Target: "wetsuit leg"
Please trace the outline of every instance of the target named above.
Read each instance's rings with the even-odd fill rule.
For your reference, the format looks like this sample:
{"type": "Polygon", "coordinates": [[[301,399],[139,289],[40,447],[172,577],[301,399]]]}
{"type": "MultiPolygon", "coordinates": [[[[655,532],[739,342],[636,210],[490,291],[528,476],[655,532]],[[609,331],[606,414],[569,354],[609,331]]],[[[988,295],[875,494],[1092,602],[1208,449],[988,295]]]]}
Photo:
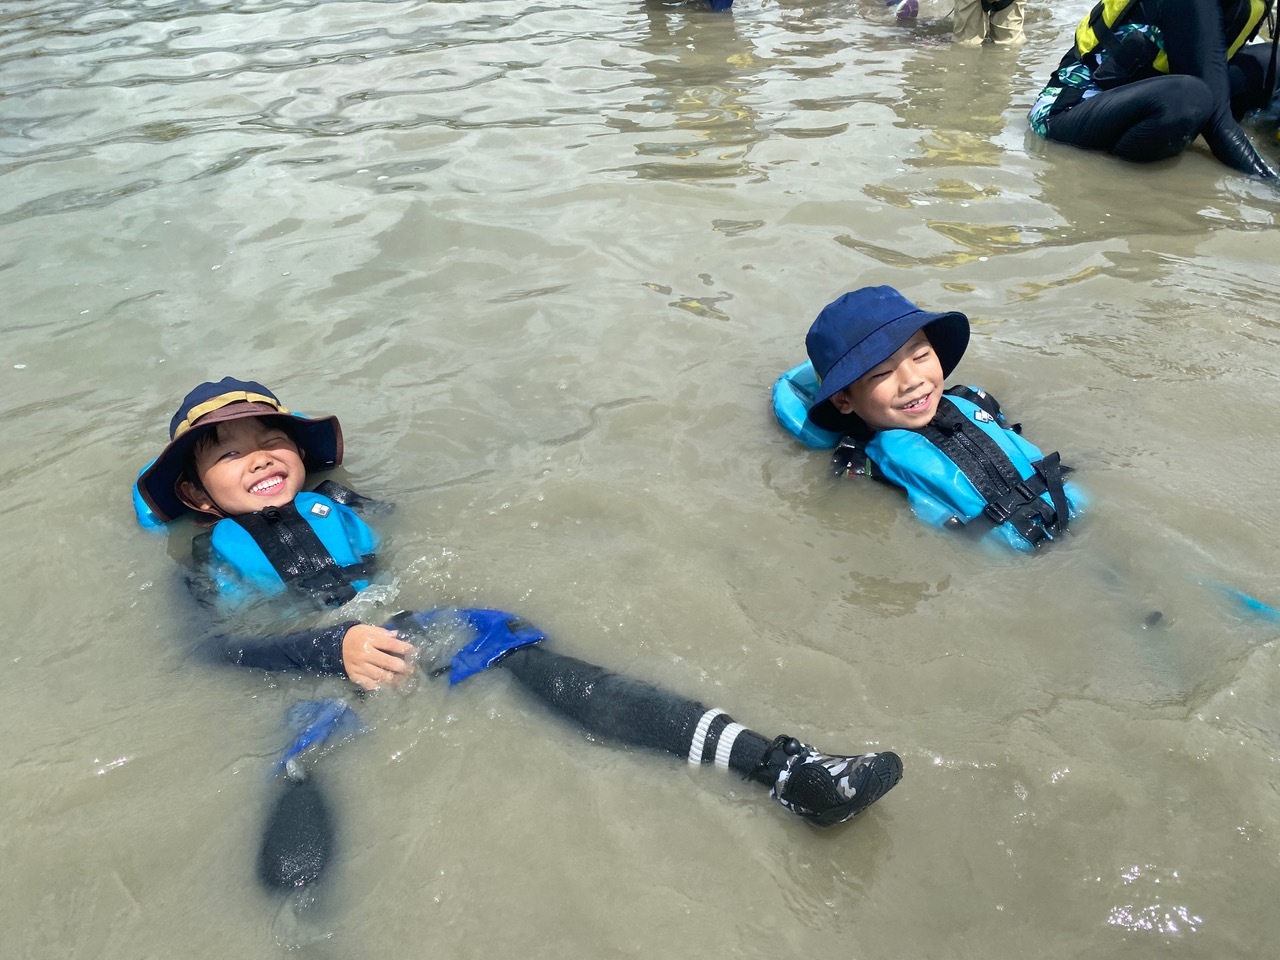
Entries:
{"type": "Polygon", "coordinates": [[[1195,77],[1176,75],[1149,78],[1101,93],[1049,118],[1046,128],[1050,139],[1088,149],[1103,150],[1123,159],[1135,162],[1150,162],[1177,156],[1192,142],[1215,108],[1207,84],[1195,77]]]}
{"type": "Polygon", "coordinates": [[[760,767],[772,741],[733,722],[729,715],[652,685],[617,674],[595,665],[536,646],[519,649],[497,664],[510,672],[525,691],[544,703],[556,713],[608,742],[653,749],[688,758],[694,763],[709,763],[721,757],[720,765],[769,785],[776,779],[780,763],[771,776],[767,767],[760,767]],[[710,717],[700,731],[700,721],[710,713],[710,717]],[[700,749],[694,750],[695,739],[701,737],[700,749]]]}
{"type": "Polygon", "coordinates": [[[1264,89],[1272,52],[1272,44],[1267,42],[1247,45],[1237,52],[1228,65],[1232,115],[1238,120],[1251,110],[1266,107],[1275,94],[1274,81],[1272,90],[1264,89]]]}
{"type": "Polygon", "coordinates": [[[1160,26],[1171,77],[1181,75],[1199,78],[1207,85],[1214,106],[1199,132],[1216,158],[1229,167],[1252,176],[1273,178],[1277,175],[1255,150],[1233,113],[1230,71],[1227,59],[1228,42],[1224,32],[1221,0],[1144,0],[1143,8],[1152,21],[1160,26]]]}
{"type": "Polygon", "coordinates": [[[508,671],[526,692],[600,739],[668,752],[697,765],[713,763],[771,788],[771,796],[788,809],[819,827],[847,821],[880,798],[902,778],[902,760],[892,751],[852,756],[826,755],[785,735],[770,740],[732,721],[727,714],[652,685],[616,674],[602,668],[534,645],[517,649],[494,666],[508,671]]]}

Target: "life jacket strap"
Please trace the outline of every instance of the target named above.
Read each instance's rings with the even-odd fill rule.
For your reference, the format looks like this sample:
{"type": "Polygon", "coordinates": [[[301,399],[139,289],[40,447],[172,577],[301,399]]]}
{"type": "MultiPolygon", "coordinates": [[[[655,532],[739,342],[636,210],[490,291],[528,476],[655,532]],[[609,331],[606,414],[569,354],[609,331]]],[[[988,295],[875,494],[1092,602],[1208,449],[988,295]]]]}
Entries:
{"type": "MultiPolygon", "coordinates": [[[[1035,474],[1025,480],[1002,448],[980,428],[975,426],[956,405],[945,396],[932,422],[920,432],[960,469],[986,503],[981,516],[994,525],[1008,523],[1035,547],[1066,530],[1069,517],[1069,507],[1063,485],[1063,468],[1055,451],[1032,464],[1035,474]],[[1052,506],[1041,498],[1048,493],[1052,506]]],[[[989,408],[983,405],[983,409],[999,423],[1003,418],[989,408]]],[[[963,525],[963,518],[956,518],[957,524],[963,525]]]]}
{"type": "Polygon", "coordinates": [[[352,581],[367,579],[372,575],[372,563],[365,562],[345,567],[339,566],[310,525],[299,513],[295,504],[291,502],[282,507],[269,507],[257,513],[230,518],[251,537],[286,585],[316,599],[321,604],[328,607],[338,606],[351,600],[356,594],[352,581]]]}
{"type": "Polygon", "coordinates": [[[1035,475],[1014,485],[1005,497],[987,504],[982,515],[995,526],[1007,522],[1036,548],[1066,531],[1069,521],[1069,509],[1063,485],[1059,453],[1055,452],[1034,463],[1035,475]],[[1041,498],[1047,492],[1052,502],[1052,507],[1041,498]]]}

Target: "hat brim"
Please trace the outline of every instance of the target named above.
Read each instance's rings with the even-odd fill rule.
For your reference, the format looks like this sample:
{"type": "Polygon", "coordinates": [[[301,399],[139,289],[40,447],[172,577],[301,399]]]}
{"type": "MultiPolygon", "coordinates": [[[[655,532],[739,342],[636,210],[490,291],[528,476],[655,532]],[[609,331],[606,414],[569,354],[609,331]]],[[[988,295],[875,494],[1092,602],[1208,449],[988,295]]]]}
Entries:
{"type": "Polygon", "coordinates": [[[310,471],[326,470],[340,465],[343,454],[343,442],[341,426],[336,416],[310,418],[295,414],[285,414],[265,403],[238,402],[226,405],[204,416],[192,427],[170,442],[137,479],[137,488],[142,498],[160,520],[167,522],[175,519],[190,509],[179,497],[177,487],[184,474],[186,461],[198,439],[219,423],[251,417],[274,418],[285,422],[302,451],[304,467],[310,471]]]}
{"type": "Polygon", "coordinates": [[[818,393],[808,412],[808,419],[821,429],[852,435],[864,434],[869,432],[858,415],[840,413],[829,399],[852,384],[896,352],[918,331],[924,329],[939,360],[944,378],[950,375],[966,352],[970,334],[968,318],[964,314],[954,311],[940,314],[917,310],[896,318],[882,325],[854,346],[834,364],[823,379],[818,393]]]}

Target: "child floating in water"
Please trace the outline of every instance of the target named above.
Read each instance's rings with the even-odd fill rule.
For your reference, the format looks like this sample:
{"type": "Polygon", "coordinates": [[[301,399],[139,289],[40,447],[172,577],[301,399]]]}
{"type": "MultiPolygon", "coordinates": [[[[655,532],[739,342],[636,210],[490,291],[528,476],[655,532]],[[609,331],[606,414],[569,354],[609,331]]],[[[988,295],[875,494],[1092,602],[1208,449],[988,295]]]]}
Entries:
{"type": "Polygon", "coordinates": [[[967,387],[944,388],[944,382],[962,358],[969,340],[968,319],[958,312],[931,313],[918,308],[890,286],[863,288],[844,295],[824,308],[807,333],[806,348],[819,381],[806,417],[819,429],[844,438],[835,451],[838,469],[850,476],[867,476],[904,489],[915,513],[929,523],[991,537],[1028,552],[1062,535],[1081,510],[1082,495],[1064,480],[1058,453],[1045,454],[1020,436],[1020,425],[1008,426],[997,402],[983,391],[967,387]]]}
{"type": "MultiPolygon", "coordinates": [[[[215,644],[220,658],[244,666],[342,676],[368,690],[402,682],[413,673],[416,648],[408,640],[443,617],[457,616],[480,634],[445,666],[455,683],[493,665],[506,670],[527,693],[603,740],[666,751],[697,765],[712,763],[768,787],[779,804],[818,826],[845,822],[885,794],[901,778],[901,760],[892,751],[850,756],[827,755],[785,734],[771,739],[743,727],[722,711],[547,649],[542,632],[501,611],[400,613],[386,627],[350,621],[275,637],[218,637],[215,644]]],[[[336,417],[309,418],[290,413],[272,391],[258,383],[229,379],[199,385],[186,396],[171,422],[169,444],[138,479],[136,493],[160,522],[169,522],[191,511],[214,523],[210,532],[198,536],[192,553],[220,595],[292,594],[335,608],[354,598],[374,574],[378,536],[361,516],[372,502],[329,480],[306,493],[307,472],[337,467],[343,456],[342,432],[336,417]]]]}

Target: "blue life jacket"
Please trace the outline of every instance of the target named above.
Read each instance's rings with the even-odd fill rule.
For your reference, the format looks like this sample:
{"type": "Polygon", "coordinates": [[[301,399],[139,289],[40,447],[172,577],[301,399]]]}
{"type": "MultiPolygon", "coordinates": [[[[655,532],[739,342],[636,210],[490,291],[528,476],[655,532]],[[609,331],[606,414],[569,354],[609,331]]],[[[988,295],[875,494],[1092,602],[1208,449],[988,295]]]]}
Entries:
{"type": "MultiPolygon", "coordinates": [[[[339,606],[365,587],[373,572],[377,535],[349,506],[319,492],[303,493],[283,507],[270,507],[256,513],[222,519],[192,544],[196,561],[204,568],[220,596],[236,600],[251,593],[272,596],[291,590],[314,599],[323,606],[339,606]]],[[[333,494],[346,490],[331,482],[321,486],[333,494]]]]}
{"type": "Polygon", "coordinates": [[[864,474],[904,489],[914,513],[927,523],[952,529],[967,529],[1028,553],[1061,535],[1084,508],[1085,497],[1073,484],[1065,482],[1058,453],[1044,454],[1005,423],[997,402],[980,390],[958,387],[947,390],[931,423],[921,430],[898,429],[879,431],[865,445],[847,437],[836,450],[836,461],[847,474],[864,474]]]}

